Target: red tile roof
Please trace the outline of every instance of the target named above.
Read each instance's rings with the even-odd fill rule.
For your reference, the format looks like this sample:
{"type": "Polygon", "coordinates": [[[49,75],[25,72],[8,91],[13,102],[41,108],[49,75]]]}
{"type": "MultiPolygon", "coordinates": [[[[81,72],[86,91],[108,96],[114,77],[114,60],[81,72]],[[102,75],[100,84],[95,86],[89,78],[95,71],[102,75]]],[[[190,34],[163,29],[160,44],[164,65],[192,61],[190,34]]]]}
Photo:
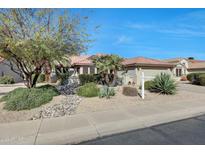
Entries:
{"type": "MultiPolygon", "coordinates": [[[[125,59],[123,62],[124,65],[138,65],[136,64],[143,66],[143,65],[146,66],[154,66],[152,65],[158,66],[162,66],[171,67],[174,65],[172,64],[158,60],[149,58],[139,57],[135,57],[137,58],[133,58],[125,59]]],[[[85,55],[77,56],[73,56],[69,59],[71,59],[71,65],[93,65],[91,57],[92,58],[94,56],[105,55],[103,54],[98,54],[91,56],[85,55]]]]}
{"type": "Polygon", "coordinates": [[[184,59],[188,61],[189,62],[196,63],[201,62],[205,62],[205,60],[193,60],[185,58],[180,58],[182,57],[178,58],[174,58],[168,59],[163,60],[163,61],[171,63],[177,63],[184,59]]]}
{"type": "Polygon", "coordinates": [[[92,60],[90,58],[91,56],[86,55],[83,55],[79,56],[73,56],[70,58],[71,62],[71,65],[93,65],[92,60]]]}
{"type": "Polygon", "coordinates": [[[188,69],[205,69],[205,60],[193,60],[185,58],[172,58],[174,59],[169,59],[163,60],[166,62],[176,64],[182,60],[184,59],[188,61],[188,69]]]}
{"type": "Polygon", "coordinates": [[[92,61],[92,57],[97,56],[102,56],[107,55],[102,53],[98,53],[94,55],[87,55],[73,56],[70,58],[71,62],[71,65],[93,65],[92,61]]]}
{"type": "Polygon", "coordinates": [[[140,66],[144,65],[149,66],[147,65],[154,66],[152,65],[159,66],[168,66],[170,67],[174,65],[172,64],[170,64],[170,63],[155,59],[148,58],[142,57],[135,57],[137,58],[133,58],[125,59],[123,62],[124,65],[142,65],[140,66]]]}
{"type": "Polygon", "coordinates": [[[184,58],[179,57],[177,58],[172,58],[163,60],[164,62],[173,63],[177,63],[181,61],[182,59],[186,59],[184,58]]]}
{"type": "Polygon", "coordinates": [[[187,60],[190,62],[194,63],[198,63],[205,62],[205,60],[187,60]]]}
{"type": "Polygon", "coordinates": [[[187,65],[189,65],[188,69],[205,69],[205,62],[189,62],[189,64],[187,65]]]}

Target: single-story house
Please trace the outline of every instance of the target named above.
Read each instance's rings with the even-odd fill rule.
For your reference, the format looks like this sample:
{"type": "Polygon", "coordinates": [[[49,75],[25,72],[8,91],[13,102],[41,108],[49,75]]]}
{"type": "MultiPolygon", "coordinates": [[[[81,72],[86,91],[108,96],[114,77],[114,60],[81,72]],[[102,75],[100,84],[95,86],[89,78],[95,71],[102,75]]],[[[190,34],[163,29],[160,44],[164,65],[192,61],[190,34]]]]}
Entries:
{"type": "MultiPolygon", "coordinates": [[[[143,71],[145,76],[145,81],[148,80],[153,79],[156,75],[161,73],[162,72],[170,74],[171,76],[177,80],[180,80],[182,76],[185,76],[190,73],[199,72],[205,72],[205,60],[192,60],[184,58],[178,58],[162,60],[155,59],[142,57],[137,57],[133,58],[130,58],[124,59],[123,64],[125,69],[120,71],[118,71],[118,76],[122,78],[124,84],[133,83],[138,85],[138,87],[141,83],[141,75],[143,71]]],[[[92,74],[92,73],[96,74],[98,71],[97,69],[92,62],[92,57],[96,55],[84,55],[80,56],[75,56],[71,57],[71,65],[75,71],[75,75],[87,73],[88,74],[92,74]]],[[[101,54],[97,54],[97,57],[99,55],[103,55],[101,54]]]]}
{"type": "MultiPolygon", "coordinates": [[[[141,72],[143,71],[146,77],[152,77],[152,78],[156,75],[161,73],[162,72],[168,73],[172,75],[172,69],[174,66],[174,65],[169,63],[154,59],[147,58],[141,57],[135,57],[137,58],[132,58],[124,59],[123,64],[125,68],[125,70],[118,71],[118,76],[122,78],[123,82],[123,84],[133,83],[139,85],[140,85],[140,80],[141,72]]],[[[92,62],[92,57],[96,55],[89,56],[85,55],[81,55],[83,56],[75,56],[71,57],[71,65],[75,71],[75,75],[87,73],[85,74],[97,74],[98,70],[97,69],[92,62]]],[[[96,56],[100,55],[101,54],[96,54],[98,55],[96,56]]],[[[149,78],[145,79],[148,80],[149,80],[149,78]]]]}
{"type": "Polygon", "coordinates": [[[205,73],[205,60],[197,60],[182,58],[176,58],[172,59],[167,59],[163,61],[167,62],[171,64],[174,64],[175,67],[173,69],[173,75],[179,78],[182,76],[185,76],[190,73],[197,73],[201,72],[205,73]]]}

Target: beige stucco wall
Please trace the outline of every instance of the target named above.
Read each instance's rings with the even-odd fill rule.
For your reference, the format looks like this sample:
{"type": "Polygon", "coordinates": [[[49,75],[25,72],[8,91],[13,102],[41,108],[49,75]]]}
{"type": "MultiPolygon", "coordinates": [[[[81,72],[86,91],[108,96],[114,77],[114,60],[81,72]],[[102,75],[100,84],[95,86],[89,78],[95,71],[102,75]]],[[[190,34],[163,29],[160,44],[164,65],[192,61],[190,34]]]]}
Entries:
{"type": "Polygon", "coordinates": [[[176,69],[178,68],[182,70],[182,76],[185,75],[187,75],[188,71],[187,73],[187,68],[183,66],[178,64],[179,65],[175,66],[175,69],[174,67],[172,71],[174,76],[176,76],[176,69]]]}
{"type": "Polygon", "coordinates": [[[5,62],[4,63],[0,63],[0,75],[1,77],[4,73],[4,75],[9,75],[13,77],[15,81],[16,82],[20,82],[24,80],[17,74],[12,71],[11,71],[10,67],[4,64],[5,62]]]}
{"type": "Polygon", "coordinates": [[[118,71],[118,76],[122,78],[123,84],[128,84],[129,81],[132,82],[134,81],[136,84],[137,81],[135,80],[137,80],[136,67],[128,67],[126,71],[118,71]]]}
{"type": "Polygon", "coordinates": [[[145,81],[150,80],[151,80],[157,75],[163,72],[163,73],[167,73],[173,76],[172,71],[172,70],[168,68],[158,67],[129,67],[127,71],[128,72],[124,74],[123,78],[123,82],[124,84],[128,84],[129,80],[132,84],[132,82],[135,82],[137,86],[140,86],[141,84],[141,73],[144,72],[145,77],[149,77],[150,78],[146,78],[145,81]]]}
{"type": "Polygon", "coordinates": [[[200,69],[188,70],[188,74],[191,73],[205,73],[205,67],[204,69],[200,69]]]}
{"type": "Polygon", "coordinates": [[[181,77],[176,77],[176,69],[181,69],[182,71],[182,76],[185,75],[189,74],[188,73],[187,71],[188,65],[188,61],[184,59],[183,59],[177,63],[173,63],[175,64],[175,66],[172,70],[172,73],[175,78],[179,80],[181,77]]]}
{"type": "Polygon", "coordinates": [[[138,86],[141,85],[141,79],[140,81],[141,75],[141,73],[144,72],[145,80],[145,81],[152,80],[155,76],[160,74],[161,73],[166,73],[171,75],[171,76],[173,75],[171,69],[167,68],[142,68],[137,72],[139,72],[137,78],[137,84],[138,86]]]}

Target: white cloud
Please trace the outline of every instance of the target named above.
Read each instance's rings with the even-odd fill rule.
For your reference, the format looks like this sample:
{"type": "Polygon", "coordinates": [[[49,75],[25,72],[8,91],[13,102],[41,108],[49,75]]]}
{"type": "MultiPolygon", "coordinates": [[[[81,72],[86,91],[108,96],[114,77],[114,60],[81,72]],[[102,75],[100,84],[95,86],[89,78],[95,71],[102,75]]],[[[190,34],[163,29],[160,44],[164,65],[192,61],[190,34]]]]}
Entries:
{"type": "Polygon", "coordinates": [[[154,25],[149,24],[135,23],[131,23],[133,24],[128,24],[127,27],[130,28],[142,30],[143,29],[151,29],[155,27],[154,25]]]}
{"type": "Polygon", "coordinates": [[[132,38],[124,35],[122,35],[118,37],[116,43],[119,44],[127,44],[132,43],[132,38]]]}
{"type": "Polygon", "coordinates": [[[182,28],[176,28],[170,29],[172,28],[168,29],[164,28],[166,29],[161,28],[163,29],[156,30],[161,33],[165,33],[179,36],[184,36],[189,37],[187,36],[191,37],[193,36],[200,37],[205,37],[205,31],[199,31],[190,29],[182,28]]]}

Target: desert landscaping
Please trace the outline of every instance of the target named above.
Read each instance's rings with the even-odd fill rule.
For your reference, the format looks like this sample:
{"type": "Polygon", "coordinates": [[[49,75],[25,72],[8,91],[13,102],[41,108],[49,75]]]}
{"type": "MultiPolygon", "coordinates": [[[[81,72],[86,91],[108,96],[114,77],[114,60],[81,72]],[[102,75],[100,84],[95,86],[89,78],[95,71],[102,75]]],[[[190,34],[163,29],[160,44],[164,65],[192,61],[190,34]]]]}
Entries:
{"type": "MultiPolygon", "coordinates": [[[[66,96],[62,95],[56,96],[52,99],[52,101],[35,109],[16,111],[8,111],[3,108],[5,102],[0,102],[0,123],[4,123],[18,121],[34,120],[40,118],[38,114],[44,111],[44,118],[49,118],[63,116],[67,116],[77,114],[88,113],[102,111],[117,109],[129,107],[137,108],[139,106],[152,107],[156,107],[161,105],[159,104],[168,105],[174,103],[178,103],[180,107],[180,102],[193,101],[205,101],[205,97],[204,93],[205,87],[192,85],[187,82],[178,82],[177,93],[174,95],[164,95],[148,92],[150,91],[145,91],[145,99],[143,100],[140,95],[136,96],[126,96],[122,94],[122,87],[116,87],[116,95],[108,99],[102,99],[98,97],[90,97],[92,98],[84,97],[80,97],[76,95],[72,95],[66,96]],[[69,98],[69,104],[64,101],[69,98]],[[66,107],[67,104],[67,109],[66,107]]],[[[10,87],[5,85],[1,85],[0,92],[1,96],[9,91],[18,87],[23,87],[23,83],[21,84],[17,84],[10,87]]]]}

